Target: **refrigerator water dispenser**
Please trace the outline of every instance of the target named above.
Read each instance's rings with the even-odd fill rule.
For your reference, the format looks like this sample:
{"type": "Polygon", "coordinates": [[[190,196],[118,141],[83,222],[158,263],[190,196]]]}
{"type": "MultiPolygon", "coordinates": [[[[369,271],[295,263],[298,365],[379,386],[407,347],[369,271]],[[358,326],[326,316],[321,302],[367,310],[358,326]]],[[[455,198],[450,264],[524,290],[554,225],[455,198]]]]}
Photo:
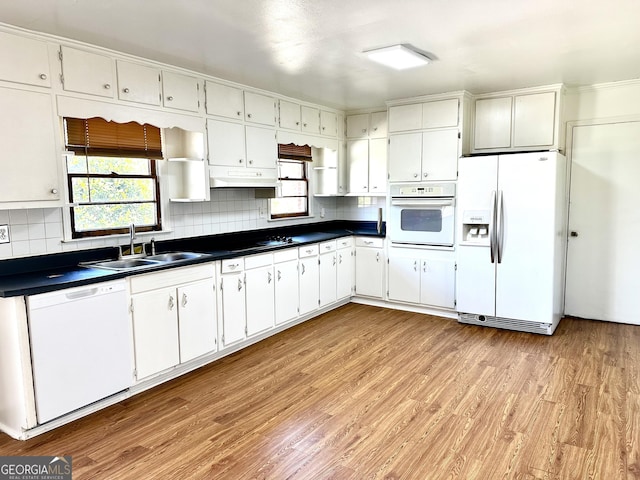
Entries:
{"type": "Polygon", "coordinates": [[[469,243],[488,244],[489,240],[490,211],[480,211],[476,210],[472,211],[466,210],[463,213],[463,219],[462,223],[463,231],[463,237],[464,241],[469,243]]]}

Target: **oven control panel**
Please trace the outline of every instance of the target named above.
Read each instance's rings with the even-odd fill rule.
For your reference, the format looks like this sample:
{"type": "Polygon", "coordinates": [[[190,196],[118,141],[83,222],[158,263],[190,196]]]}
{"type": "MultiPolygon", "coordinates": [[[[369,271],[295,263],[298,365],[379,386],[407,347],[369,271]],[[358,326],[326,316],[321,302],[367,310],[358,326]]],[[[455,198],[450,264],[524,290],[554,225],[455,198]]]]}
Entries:
{"type": "Polygon", "coordinates": [[[392,197],[455,197],[455,184],[451,183],[423,183],[421,184],[392,184],[390,189],[392,197]]]}

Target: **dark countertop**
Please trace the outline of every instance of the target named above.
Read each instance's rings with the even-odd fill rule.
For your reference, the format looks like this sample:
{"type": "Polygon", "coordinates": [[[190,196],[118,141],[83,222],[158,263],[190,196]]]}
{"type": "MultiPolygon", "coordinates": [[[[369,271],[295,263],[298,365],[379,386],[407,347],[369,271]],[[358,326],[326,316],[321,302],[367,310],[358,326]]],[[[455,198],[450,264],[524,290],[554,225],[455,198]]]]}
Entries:
{"type": "Polygon", "coordinates": [[[118,271],[81,267],[78,263],[113,259],[117,258],[118,252],[117,247],[112,247],[5,260],[0,262],[0,297],[9,297],[38,294],[62,289],[87,285],[166,269],[267,252],[330,240],[350,235],[385,237],[385,224],[380,235],[376,231],[376,222],[354,221],[330,221],[290,226],[155,242],[157,252],[186,251],[204,253],[199,258],[155,266],[139,270],[118,271]],[[271,236],[290,236],[295,243],[269,248],[251,248],[256,242],[271,236]],[[233,251],[243,249],[242,252],[233,251]]]}

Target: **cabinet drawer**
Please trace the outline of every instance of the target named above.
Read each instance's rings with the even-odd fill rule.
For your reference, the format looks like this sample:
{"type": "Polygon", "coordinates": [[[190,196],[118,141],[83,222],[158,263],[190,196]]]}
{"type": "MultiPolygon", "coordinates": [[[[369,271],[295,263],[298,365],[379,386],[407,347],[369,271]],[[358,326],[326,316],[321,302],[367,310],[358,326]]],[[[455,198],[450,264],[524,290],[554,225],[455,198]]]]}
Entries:
{"type": "Polygon", "coordinates": [[[134,294],[146,291],[169,287],[208,278],[213,278],[214,274],[214,262],[203,264],[169,269],[164,271],[146,274],[138,275],[130,277],[130,283],[131,293],[134,294]]]}
{"type": "Polygon", "coordinates": [[[263,253],[265,254],[252,255],[244,258],[244,263],[245,269],[250,269],[257,268],[273,264],[273,253],[263,253]]]}
{"type": "Polygon", "coordinates": [[[354,243],[353,237],[344,237],[346,238],[341,238],[337,240],[337,247],[338,249],[342,248],[346,248],[353,247],[354,243]]]}
{"type": "Polygon", "coordinates": [[[304,258],[313,256],[318,255],[319,250],[318,248],[318,244],[315,244],[311,245],[307,245],[303,247],[299,247],[299,256],[300,258],[304,258]]]}
{"type": "Polygon", "coordinates": [[[382,248],[384,243],[384,239],[376,237],[356,237],[356,247],[367,247],[382,248]]]}
{"type": "Polygon", "coordinates": [[[332,241],[323,242],[319,245],[319,249],[320,253],[323,253],[335,251],[337,247],[337,243],[336,240],[330,240],[332,241]]]}
{"type": "Polygon", "coordinates": [[[244,257],[237,257],[239,258],[227,259],[221,261],[221,273],[231,273],[243,270],[244,268],[244,257]]]}
{"type": "Polygon", "coordinates": [[[298,259],[298,248],[293,248],[291,249],[280,250],[273,253],[274,263],[280,263],[284,262],[298,259]]]}

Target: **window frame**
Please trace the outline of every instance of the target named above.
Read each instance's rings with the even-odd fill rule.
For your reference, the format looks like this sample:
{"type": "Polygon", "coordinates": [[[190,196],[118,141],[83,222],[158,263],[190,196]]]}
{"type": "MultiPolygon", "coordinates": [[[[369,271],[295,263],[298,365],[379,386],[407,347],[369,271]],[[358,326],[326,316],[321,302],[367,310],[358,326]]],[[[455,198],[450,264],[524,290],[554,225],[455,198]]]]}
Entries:
{"type": "Polygon", "coordinates": [[[276,198],[306,198],[306,208],[304,212],[293,212],[278,214],[273,214],[271,210],[271,199],[269,202],[269,214],[270,220],[281,220],[288,219],[310,217],[311,203],[309,171],[309,161],[305,160],[284,158],[278,158],[277,162],[278,172],[278,182],[283,182],[292,181],[298,182],[303,181],[306,186],[306,196],[281,196],[276,198]],[[288,177],[280,177],[280,166],[282,162],[289,163],[301,164],[303,174],[302,178],[296,178],[292,179],[288,177]]]}

